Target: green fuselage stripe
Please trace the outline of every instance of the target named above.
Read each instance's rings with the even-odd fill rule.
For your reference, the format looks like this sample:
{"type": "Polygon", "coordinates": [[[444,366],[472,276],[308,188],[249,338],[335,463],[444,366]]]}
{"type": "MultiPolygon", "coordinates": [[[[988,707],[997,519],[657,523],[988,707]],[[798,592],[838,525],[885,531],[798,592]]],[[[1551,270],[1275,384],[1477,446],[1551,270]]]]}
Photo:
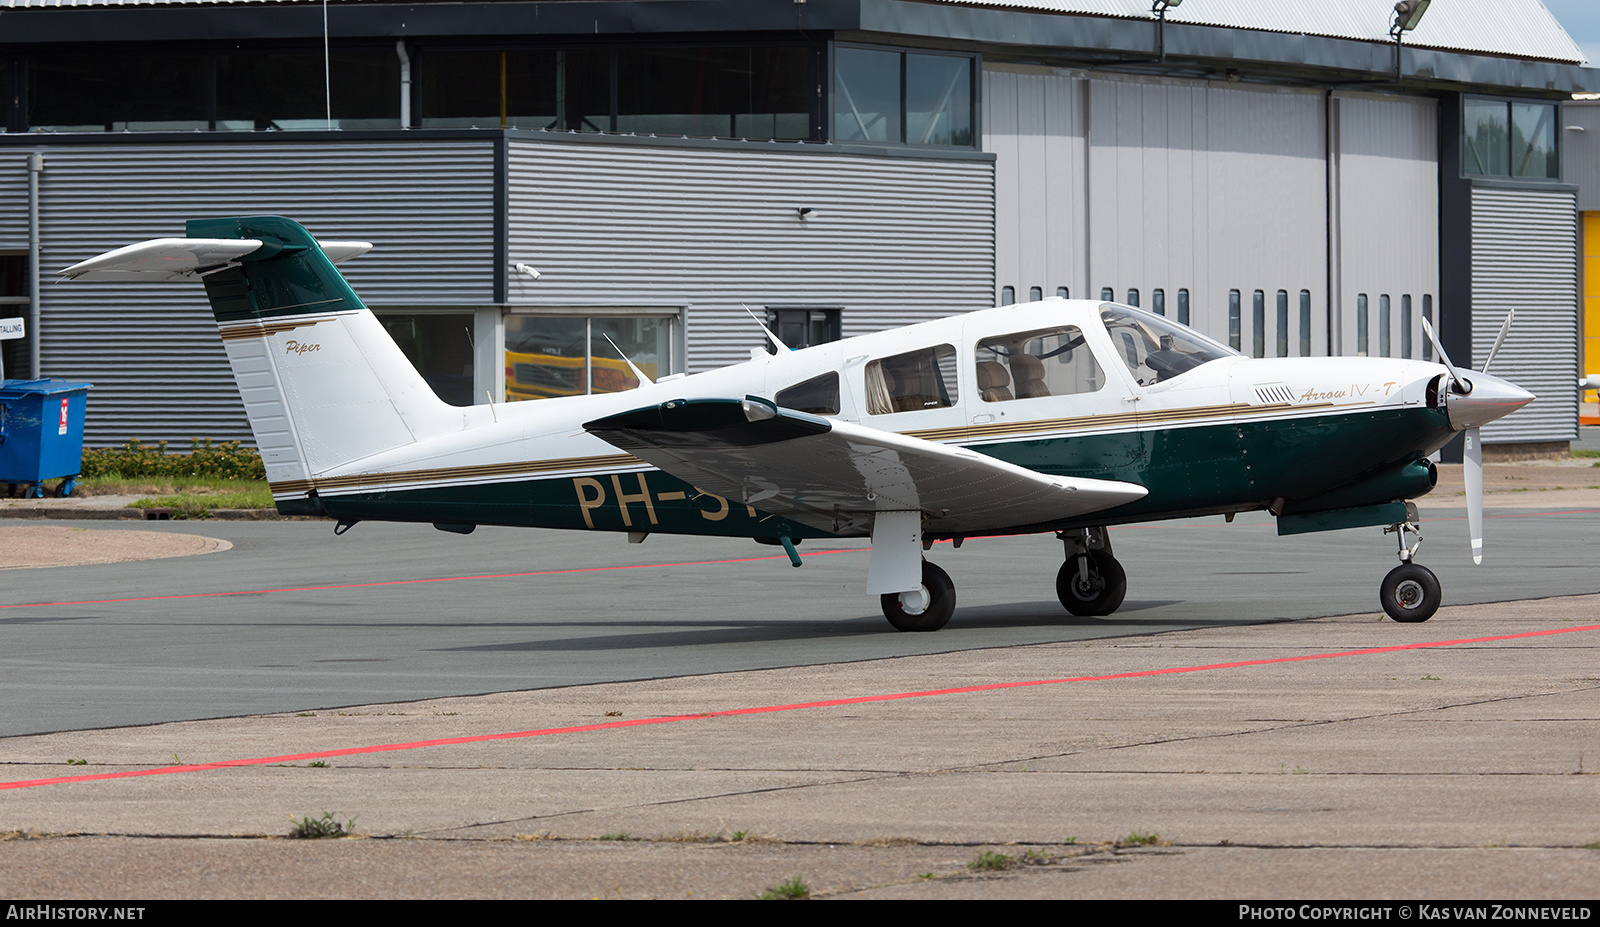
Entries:
{"type": "MultiPolygon", "coordinates": [[[[1264,507],[1281,498],[1297,511],[1315,510],[1317,497],[1338,491],[1341,506],[1393,501],[1393,488],[1378,477],[1434,451],[1453,436],[1442,410],[1412,407],[1323,416],[973,444],[972,449],[1033,470],[1055,475],[1131,482],[1148,488],[1146,498],[1067,523],[1009,526],[1018,531],[1134,522],[1264,507]],[[1373,480],[1373,498],[1364,498],[1361,484],[1373,480]]],[[[837,535],[705,493],[664,472],[654,470],[322,495],[319,500],[325,514],[342,519],[474,524],[743,537],[825,538],[837,535]]],[[[305,503],[284,499],[279,508],[292,514],[307,510],[305,503]]]]}

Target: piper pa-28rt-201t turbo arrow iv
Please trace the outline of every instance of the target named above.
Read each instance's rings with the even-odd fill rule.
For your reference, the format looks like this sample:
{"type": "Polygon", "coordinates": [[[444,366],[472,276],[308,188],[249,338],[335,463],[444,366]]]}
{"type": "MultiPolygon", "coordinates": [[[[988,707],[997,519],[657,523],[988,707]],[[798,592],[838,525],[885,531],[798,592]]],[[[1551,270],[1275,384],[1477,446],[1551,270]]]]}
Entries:
{"type": "Polygon", "coordinates": [[[1280,534],[1380,525],[1397,534],[1400,564],[1381,582],[1381,605],[1396,621],[1426,621],[1441,603],[1438,579],[1413,559],[1421,538],[1414,500],[1434,487],[1437,471],[1428,456],[1465,430],[1467,499],[1474,561],[1481,560],[1481,426],[1534,400],[1530,393],[1488,374],[1420,360],[1342,357],[1251,359],[1161,315],[1102,301],[1052,299],[986,310],[792,351],[770,334],[776,351],[729,368],[653,381],[625,357],[639,387],[622,392],[460,408],[441,402],[334,266],[371,245],[319,241],[293,221],[273,216],[190,220],[187,236],[131,245],[69,267],[65,278],[195,280],[203,282],[280,512],[336,518],[340,533],[361,520],[420,522],[463,534],[480,524],[626,532],[733,536],[782,545],[798,567],[797,543],[806,539],[871,538],[866,585],[895,629],[935,631],[951,618],[957,597],[948,574],[922,556],[934,541],[982,535],[1053,533],[1066,547],[1055,585],[1062,604],[1074,615],[1109,615],[1123,602],[1128,579],[1112,552],[1108,525],[1266,509],[1276,516],[1280,534]]]}

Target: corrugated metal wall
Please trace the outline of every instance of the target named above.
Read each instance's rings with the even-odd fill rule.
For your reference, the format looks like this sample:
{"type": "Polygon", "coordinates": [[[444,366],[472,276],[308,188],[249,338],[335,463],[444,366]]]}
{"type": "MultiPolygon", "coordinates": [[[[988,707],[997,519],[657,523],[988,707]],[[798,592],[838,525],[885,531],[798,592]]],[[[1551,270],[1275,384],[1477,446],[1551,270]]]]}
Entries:
{"type": "Polygon", "coordinates": [[[0,208],[0,250],[25,250],[28,246],[28,151],[14,149],[0,152],[0,204],[4,204],[4,208],[0,208]]]}
{"type": "Polygon", "coordinates": [[[1578,398],[1576,393],[1578,322],[1576,193],[1478,186],[1472,190],[1473,317],[1473,366],[1481,366],[1494,342],[1508,310],[1516,309],[1514,325],[1490,372],[1506,378],[1535,393],[1539,397],[1523,409],[1482,429],[1485,444],[1576,440],[1578,398]]]}
{"type": "MultiPolygon", "coordinates": [[[[154,237],[182,236],[184,219],[245,214],[280,214],[299,220],[320,238],[372,240],[375,251],[343,267],[355,289],[375,308],[482,304],[493,300],[494,151],[491,140],[403,143],[47,146],[42,184],[42,264],[47,273],[114,247],[154,237]]],[[[43,373],[93,382],[85,438],[92,447],[132,439],[185,441],[194,435],[249,440],[243,409],[202,291],[197,284],[121,284],[70,282],[44,286],[40,326],[43,373]]],[[[0,222],[13,223],[15,210],[0,210],[0,222]]]]}
{"type": "MultiPolygon", "coordinates": [[[[1434,100],[1351,95],[1334,97],[1337,233],[1334,251],[1338,344],[1333,354],[1358,355],[1359,295],[1367,295],[1367,355],[1401,357],[1408,342],[1411,357],[1423,358],[1425,341],[1420,324],[1426,297],[1437,300],[1439,276],[1438,110],[1434,100]],[[1383,351],[1381,300],[1386,295],[1390,300],[1388,352],[1383,351]],[[1404,329],[1403,300],[1409,294],[1412,308],[1408,334],[1404,329]]],[[[1433,322],[1439,323],[1438,306],[1434,305],[1433,322]]]]}
{"type": "Polygon", "coordinates": [[[846,337],[983,307],[992,300],[994,255],[993,162],[988,160],[884,157],[776,150],[511,141],[509,157],[509,260],[537,267],[541,279],[511,278],[508,293],[510,304],[547,307],[688,306],[689,370],[694,372],[744,360],[764,339],[739,304],[836,306],[846,337]],[[798,218],[801,206],[816,211],[810,219],[798,218]]]}

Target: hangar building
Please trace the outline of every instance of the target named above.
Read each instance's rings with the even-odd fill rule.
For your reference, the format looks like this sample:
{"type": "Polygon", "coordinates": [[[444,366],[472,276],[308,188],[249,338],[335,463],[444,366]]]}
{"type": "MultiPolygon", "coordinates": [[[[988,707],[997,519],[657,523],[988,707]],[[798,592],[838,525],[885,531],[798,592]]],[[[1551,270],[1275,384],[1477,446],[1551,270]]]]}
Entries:
{"type": "Polygon", "coordinates": [[[30,338],[6,343],[5,370],[94,381],[88,441],[250,437],[221,346],[198,286],[54,283],[54,270],[123,243],[178,234],[189,217],[271,212],[297,218],[321,238],[373,240],[376,250],[344,267],[352,283],[443,397],[459,405],[622,388],[628,380],[605,335],[656,375],[739,362],[762,341],[743,306],[765,313],[791,344],[814,343],[986,306],[1059,295],[1128,301],[1187,322],[1253,356],[1360,355],[1432,357],[1420,323],[1432,318],[1457,363],[1482,359],[1509,307],[1519,319],[1497,368],[1542,397],[1484,432],[1486,443],[1557,452],[1576,436],[1579,264],[1577,187],[1563,151],[1571,93],[1600,90],[1600,77],[1538,0],[1439,0],[1397,41],[1391,0],[1186,0],[484,0],[396,3],[381,0],[0,0],[0,305],[29,319],[30,338]]]}

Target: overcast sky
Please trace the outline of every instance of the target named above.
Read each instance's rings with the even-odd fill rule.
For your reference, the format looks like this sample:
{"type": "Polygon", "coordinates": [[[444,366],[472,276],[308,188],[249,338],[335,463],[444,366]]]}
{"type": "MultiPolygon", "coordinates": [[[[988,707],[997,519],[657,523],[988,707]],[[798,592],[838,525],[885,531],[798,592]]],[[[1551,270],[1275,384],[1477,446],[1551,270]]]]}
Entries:
{"type": "Polygon", "coordinates": [[[1600,66],[1600,3],[1595,0],[1543,0],[1544,4],[1581,48],[1588,59],[1590,66],[1600,66]]]}

